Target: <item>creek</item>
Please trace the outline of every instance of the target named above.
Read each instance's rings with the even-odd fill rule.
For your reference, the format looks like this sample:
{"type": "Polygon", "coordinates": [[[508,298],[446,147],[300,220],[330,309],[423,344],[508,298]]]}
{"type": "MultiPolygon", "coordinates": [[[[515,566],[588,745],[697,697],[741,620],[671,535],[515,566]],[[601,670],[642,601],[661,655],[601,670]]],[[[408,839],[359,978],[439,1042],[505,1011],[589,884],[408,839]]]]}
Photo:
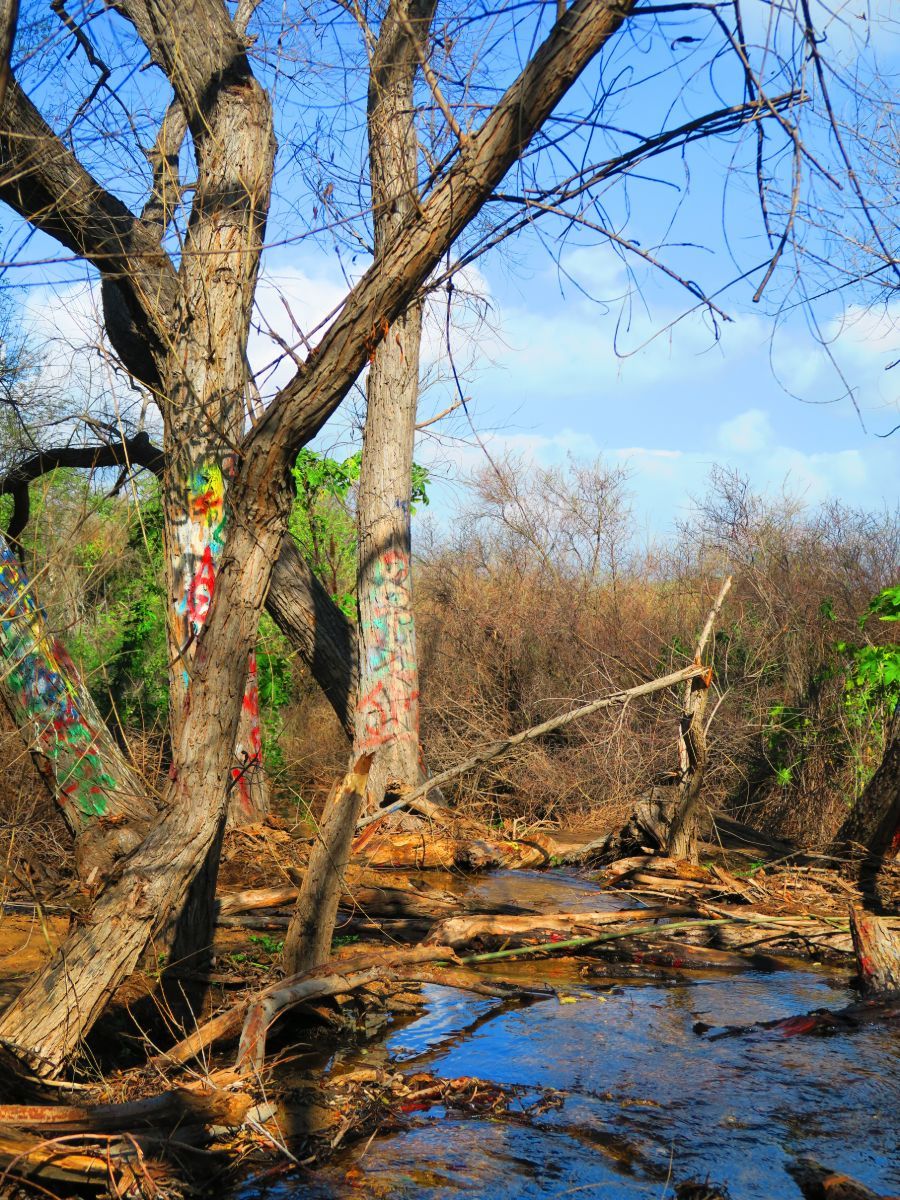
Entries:
{"type": "MultiPolygon", "coordinates": [[[[573,1197],[671,1198],[676,1183],[694,1179],[726,1186],[731,1200],[795,1200],[801,1194],[784,1167],[795,1157],[807,1155],[847,1173],[882,1194],[900,1193],[900,1030],[887,1024],[829,1037],[791,1037],[764,1031],[714,1041],[694,1033],[695,1021],[715,1026],[763,1021],[823,1007],[838,1008],[856,998],[847,973],[820,965],[779,960],[774,969],[741,974],[681,973],[662,980],[635,980],[623,964],[621,978],[592,980],[580,973],[584,960],[505,961],[502,975],[553,984],[556,994],[523,1002],[502,1001],[437,986],[425,986],[425,1008],[378,1031],[367,1043],[332,1051],[327,1066],[335,1073],[370,1064],[431,1071],[446,1077],[473,1076],[519,1089],[509,1115],[464,1117],[438,1107],[411,1115],[406,1128],[348,1148],[311,1176],[281,1179],[266,1186],[250,1181],[236,1192],[238,1200],[282,1200],[302,1196],[325,1200],[366,1197],[431,1200],[573,1197]]],[[[584,880],[554,873],[500,872],[467,880],[430,875],[428,881],[466,895],[560,910],[616,908],[619,901],[584,880]]]]}

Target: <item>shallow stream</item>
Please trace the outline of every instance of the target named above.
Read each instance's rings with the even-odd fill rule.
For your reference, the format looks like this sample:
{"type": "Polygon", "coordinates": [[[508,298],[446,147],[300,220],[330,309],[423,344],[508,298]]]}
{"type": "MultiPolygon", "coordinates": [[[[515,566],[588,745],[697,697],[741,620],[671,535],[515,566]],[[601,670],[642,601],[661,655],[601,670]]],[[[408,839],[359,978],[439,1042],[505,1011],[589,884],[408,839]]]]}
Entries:
{"type": "MultiPolygon", "coordinates": [[[[445,1198],[672,1197],[675,1183],[692,1178],[727,1186],[731,1200],[795,1200],[800,1194],[784,1165],[804,1154],[845,1172],[883,1194],[900,1193],[900,1029],[886,1025],[830,1037],[788,1037],[768,1031],[712,1041],[693,1033],[695,1021],[717,1026],[771,1019],[822,1007],[839,1008],[857,997],[841,972],[809,965],[759,972],[647,982],[630,979],[586,981],[573,960],[504,964],[503,975],[550,982],[558,994],[522,1005],[434,986],[426,987],[427,1006],[413,1020],[392,1026],[362,1049],[337,1053],[331,1065],[337,1070],[385,1061],[450,1077],[471,1076],[522,1087],[520,1110],[538,1102],[542,1089],[560,1089],[564,1102],[538,1115],[464,1118],[437,1108],[413,1117],[410,1128],[353,1147],[310,1178],[244,1185],[239,1200],[283,1200],[300,1195],[330,1200],[361,1196],[438,1200],[445,1198]]],[[[506,872],[458,884],[431,876],[429,881],[471,895],[559,910],[613,908],[617,903],[582,880],[559,875],[506,872]]]]}

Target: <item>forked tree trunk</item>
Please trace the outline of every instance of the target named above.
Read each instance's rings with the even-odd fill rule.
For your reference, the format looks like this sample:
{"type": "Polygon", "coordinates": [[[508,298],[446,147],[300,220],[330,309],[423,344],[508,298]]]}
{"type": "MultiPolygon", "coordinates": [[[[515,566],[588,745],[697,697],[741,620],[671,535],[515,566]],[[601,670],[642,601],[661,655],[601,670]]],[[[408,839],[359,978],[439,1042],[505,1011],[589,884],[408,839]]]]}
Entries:
{"type": "Polygon", "coordinates": [[[78,672],[60,641],[52,633],[23,566],[0,535],[0,695],[24,739],[37,768],[75,838],[76,866],[83,881],[94,886],[109,872],[115,861],[138,845],[158,811],[142,779],[111,736],[78,672]]]}
{"type": "Polygon", "coordinates": [[[102,1012],[117,985],[133,971],[146,944],[161,933],[174,947],[175,966],[191,968],[211,944],[213,916],[212,887],[217,850],[226,815],[229,792],[229,752],[236,737],[248,652],[253,643],[271,569],[284,529],[286,514],[278,513],[271,495],[265,503],[256,494],[246,508],[246,521],[232,532],[229,545],[234,552],[220,574],[216,587],[222,594],[198,640],[192,668],[191,691],[173,750],[173,769],[162,813],[141,846],[124,862],[120,875],[97,896],[89,921],[76,927],[53,959],[0,1016],[0,1042],[37,1075],[54,1076],[102,1012]],[[177,914],[177,930],[172,944],[168,915],[177,914]]]}
{"type": "MultiPolygon", "coordinates": [[[[372,808],[420,782],[418,665],[412,604],[410,507],[423,305],[417,299],[390,327],[373,357],[367,383],[367,408],[358,496],[358,568],[357,573],[359,672],[354,755],[375,754],[367,788],[372,808]]],[[[386,13],[373,57],[368,98],[369,153],[376,263],[418,200],[418,147],[414,122],[413,88],[420,54],[424,54],[435,0],[395,0],[386,13]]]]}
{"type": "Polygon", "coordinates": [[[900,855],[900,709],[894,715],[883,759],[834,839],[833,849],[839,852],[855,847],[863,847],[874,859],[894,859],[900,855]]]}
{"type": "MultiPolygon", "coordinates": [[[[55,1075],[137,960],[146,942],[176,912],[191,947],[208,946],[212,928],[212,870],[197,889],[205,863],[213,864],[228,800],[229,756],[237,734],[247,666],[274,563],[286,530],[291,457],[320,429],[358,378],[381,326],[403,313],[452,243],[479,210],[561,98],[630,13],[632,1],[576,0],[467,144],[467,154],[448,169],[409,218],[384,262],[364,274],[308,362],[282,391],[241,447],[243,457],[228,501],[233,517],[208,619],[199,631],[191,663],[189,700],[173,718],[173,767],[162,816],[97,899],[89,921],[73,929],[58,953],[0,1017],[0,1042],[41,1076],[55,1075]]],[[[15,185],[0,191],[35,223],[100,266],[128,275],[131,297],[154,326],[169,436],[178,435],[177,415],[191,412],[203,435],[227,440],[216,421],[218,401],[242,393],[246,342],[274,157],[269,100],[253,78],[242,41],[223,6],[211,0],[168,6],[161,22],[157,6],[140,0],[119,0],[116,9],[129,17],[156,62],[163,64],[188,115],[198,167],[194,203],[177,275],[125,207],[98,188],[18,94],[17,110],[43,150],[16,173],[15,185]],[[48,186],[34,187],[49,156],[54,169],[48,186]]],[[[0,161],[18,161],[22,148],[0,128],[0,161]]],[[[176,496],[167,493],[163,499],[171,522],[176,496]]]]}

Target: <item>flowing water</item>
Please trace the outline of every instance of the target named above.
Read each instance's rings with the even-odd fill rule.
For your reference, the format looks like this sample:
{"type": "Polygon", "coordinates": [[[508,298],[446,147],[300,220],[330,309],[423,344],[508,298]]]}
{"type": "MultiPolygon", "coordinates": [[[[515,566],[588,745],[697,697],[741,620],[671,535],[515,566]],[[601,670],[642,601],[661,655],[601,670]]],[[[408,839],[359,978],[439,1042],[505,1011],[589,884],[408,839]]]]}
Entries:
{"type": "MultiPolygon", "coordinates": [[[[514,1004],[432,985],[425,989],[426,1006],[414,1020],[391,1027],[363,1048],[335,1055],[335,1069],[385,1061],[450,1077],[471,1076],[523,1088],[511,1117],[463,1117],[437,1108],[413,1118],[410,1128],[350,1149],[311,1178],[281,1180],[266,1188],[249,1182],[239,1194],[241,1200],[370,1197],[432,1200],[567,1197],[672,1197],[675,1183],[691,1178],[727,1185],[731,1200],[796,1200],[800,1193],[784,1166],[804,1154],[845,1172],[881,1193],[900,1193],[900,1029],[886,1024],[832,1037],[787,1037],[767,1031],[712,1041],[693,1033],[696,1020],[714,1026],[766,1020],[822,1007],[838,1008],[856,998],[844,974],[818,966],[654,981],[584,979],[573,959],[503,965],[503,975],[552,982],[556,996],[514,1004]],[[547,1088],[563,1092],[563,1104],[517,1117],[514,1110],[532,1107],[547,1088]]],[[[458,885],[467,895],[557,909],[616,907],[611,898],[570,877],[509,872],[458,885]]]]}

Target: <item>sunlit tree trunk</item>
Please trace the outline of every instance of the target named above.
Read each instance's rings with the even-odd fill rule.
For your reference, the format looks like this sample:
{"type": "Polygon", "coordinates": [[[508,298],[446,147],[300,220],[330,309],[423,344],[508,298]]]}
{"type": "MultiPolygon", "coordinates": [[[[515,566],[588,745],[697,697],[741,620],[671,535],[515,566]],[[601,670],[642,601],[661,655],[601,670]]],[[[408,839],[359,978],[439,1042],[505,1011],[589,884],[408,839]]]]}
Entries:
{"type": "MultiPolygon", "coordinates": [[[[367,381],[367,408],[358,496],[358,695],[353,756],[375,754],[367,791],[373,806],[420,781],[418,664],[412,601],[410,508],[422,321],[422,304],[417,298],[387,331],[372,360],[367,381]]],[[[372,64],[368,100],[368,133],[376,264],[417,201],[418,146],[414,122],[413,90],[420,54],[424,54],[435,0],[402,0],[391,5],[383,22],[372,64]]]]}
{"type": "MultiPolygon", "coordinates": [[[[178,712],[188,699],[191,665],[196,638],[206,623],[225,546],[227,522],[226,489],[234,465],[231,455],[224,455],[213,445],[188,455],[175,451],[172,478],[166,481],[169,546],[167,560],[169,567],[169,593],[172,610],[169,639],[172,674],[170,689],[174,711],[178,712]]],[[[239,825],[258,820],[268,811],[268,786],[263,768],[256,656],[252,651],[248,660],[248,676],[232,763],[229,823],[239,825]]],[[[226,415],[237,440],[242,422],[242,394],[238,392],[238,411],[226,415]]]]}

